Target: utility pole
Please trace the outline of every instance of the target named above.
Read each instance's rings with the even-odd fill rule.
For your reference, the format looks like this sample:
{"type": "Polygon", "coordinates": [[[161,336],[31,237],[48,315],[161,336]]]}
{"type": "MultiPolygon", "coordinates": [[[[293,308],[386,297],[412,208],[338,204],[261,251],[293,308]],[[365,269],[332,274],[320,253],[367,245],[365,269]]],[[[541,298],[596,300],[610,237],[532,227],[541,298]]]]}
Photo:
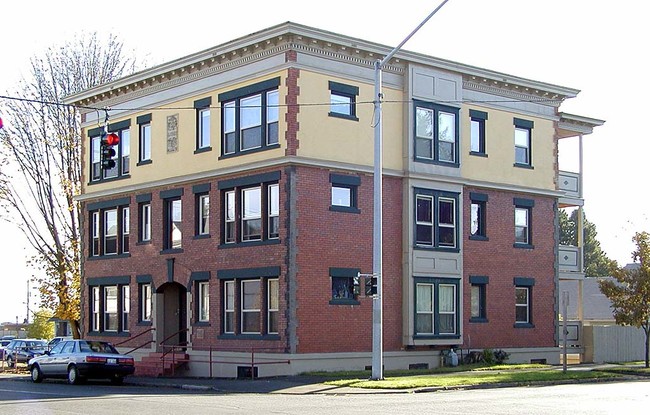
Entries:
{"type": "Polygon", "coordinates": [[[382,216],[383,182],[382,178],[383,166],[383,138],[381,105],[383,97],[382,90],[382,69],[415,33],[449,1],[443,0],[432,13],[396,47],[384,58],[375,62],[374,110],[375,116],[374,129],[374,190],[373,207],[374,211],[373,222],[373,274],[377,279],[377,295],[373,297],[373,319],[372,370],[371,380],[383,380],[383,277],[382,268],[383,264],[382,255],[382,216]]]}

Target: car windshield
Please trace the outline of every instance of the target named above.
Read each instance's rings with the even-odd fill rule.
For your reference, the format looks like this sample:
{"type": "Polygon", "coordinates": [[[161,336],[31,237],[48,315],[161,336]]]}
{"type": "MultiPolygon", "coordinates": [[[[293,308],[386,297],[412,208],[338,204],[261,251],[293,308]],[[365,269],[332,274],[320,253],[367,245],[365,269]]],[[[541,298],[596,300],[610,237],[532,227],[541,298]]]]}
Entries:
{"type": "Polygon", "coordinates": [[[106,342],[94,341],[80,341],[79,345],[82,352],[94,352],[103,353],[118,354],[118,352],[114,349],[112,345],[106,342]]]}
{"type": "Polygon", "coordinates": [[[27,348],[34,349],[41,349],[45,347],[46,343],[43,341],[27,341],[25,345],[27,348]]]}

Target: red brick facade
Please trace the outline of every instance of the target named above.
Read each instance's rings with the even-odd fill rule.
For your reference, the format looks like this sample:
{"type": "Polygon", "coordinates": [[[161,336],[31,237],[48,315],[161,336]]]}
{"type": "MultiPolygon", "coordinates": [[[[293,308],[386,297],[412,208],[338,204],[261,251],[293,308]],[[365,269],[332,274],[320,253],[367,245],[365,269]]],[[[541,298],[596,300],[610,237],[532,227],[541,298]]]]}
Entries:
{"type": "Polygon", "coordinates": [[[464,347],[481,348],[531,347],[553,347],[556,343],[555,317],[556,313],[555,294],[555,257],[552,253],[556,250],[555,227],[556,206],[553,198],[484,189],[466,188],[463,222],[470,224],[470,191],[488,195],[486,218],[486,235],[489,240],[473,240],[469,238],[469,226],[465,227],[463,260],[464,264],[464,339],[464,347]],[[525,198],[535,202],[531,209],[533,249],[514,247],[514,198],[525,198]],[[515,293],[514,278],[534,278],[535,284],[532,288],[532,328],[515,328],[515,293]],[[470,276],[485,276],[489,278],[486,291],[487,322],[470,322],[470,276]]]}

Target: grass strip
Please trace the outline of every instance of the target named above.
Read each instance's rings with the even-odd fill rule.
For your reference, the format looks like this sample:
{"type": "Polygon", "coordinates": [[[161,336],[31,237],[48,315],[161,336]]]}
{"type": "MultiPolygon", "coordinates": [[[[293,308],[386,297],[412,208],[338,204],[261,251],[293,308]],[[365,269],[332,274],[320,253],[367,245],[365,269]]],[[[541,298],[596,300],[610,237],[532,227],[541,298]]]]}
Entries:
{"type": "Polygon", "coordinates": [[[438,375],[395,376],[376,381],[367,379],[344,379],[324,382],[325,384],[335,386],[374,389],[408,389],[432,387],[443,387],[466,386],[503,383],[518,383],[522,384],[540,382],[576,380],[585,379],[601,379],[614,378],[620,376],[615,373],[595,371],[571,371],[564,373],[559,370],[509,371],[491,371],[438,375]]]}

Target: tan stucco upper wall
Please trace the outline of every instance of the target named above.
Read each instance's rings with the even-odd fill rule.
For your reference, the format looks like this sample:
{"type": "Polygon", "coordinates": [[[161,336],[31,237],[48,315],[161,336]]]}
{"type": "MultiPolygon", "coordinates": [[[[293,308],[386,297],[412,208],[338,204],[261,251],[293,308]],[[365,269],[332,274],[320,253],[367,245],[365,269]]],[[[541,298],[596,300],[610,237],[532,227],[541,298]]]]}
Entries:
{"type": "MultiPolygon", "coordinates": [[[[217,169],[226,169],[239,165],[284,156],[286,144],[285,138],[286,123],[282,122],[285,118],[286,107],[283,106],[286,93],[286,71],[281,71],[262,77],[248,80],[244,83],[230,85],[226,88],[216,89],[167,104],[153,110],[149,109],[126,117],[111,119],[111,124],[127,119],[131,119],[130,164],[130,179],[94,184],[86,191],[100,191],[118,186],[136,186],[144,183],[200,173],[217,169]],[[219,94],[280,76],[279,94],[280,94],[279,126],[280,148],[246,154],[234,157],[219,159],[221,155],[221,112],[218,100],[219,94]],[[212,98],[210,122],[210,137],[211,151],[196,153],[196,111],[193,106],[195,101],[208,97],[212,98]],[[152,163],[138,166],[139,136],[137,116],[151,113],[151,157],[152,163]],[[178,114],[178,151],[167,153],[167,117],[178,114]]],[[[89,153],[88,139],[84,152],[89,153]]],[[[84,169],[89,170],[88,158],[84,169]]],[[[96,128],[93,124],[89,129],[96,128]]]]}
{"type": "MultiPolygon", "coordinates": [[[[374,94],[374,85],[301,70],[299,79],[300,93],[299,101],[302,105],[298,116],[299,126],[299,141],[298,156],[323,160],[372,166],[374,161],[374,130],[373,126],[374,114],[373,98],[374,94]],[[329,116],[330,109],[329,105],[330,99],[329,81],[360,87],[356,108],[357,121],[329,116]]],[[[383,122],[383,135],[384,169],[402,169],[403,108],[400,104],[403,100],[401,91],[383,87],[385,102],[382,106],[383,122]]]]}
{"type": "Polygon", "coordinates": [[[506,184],[551,190],[555,190],[555,156],[554,124],[552,120],[504,111],[473,106],[464,106],[461,113],[461,170],[462,177],[473,180],[495,183],[506,184]],[[535,122],[532,131],[532,169],[518,167],[514,167],[515,156],[514,141],[514,117],[535,122]],[[487,157],[470,155],[470,108],[489,113],[486,123],[485,145],[487,157]]]}

